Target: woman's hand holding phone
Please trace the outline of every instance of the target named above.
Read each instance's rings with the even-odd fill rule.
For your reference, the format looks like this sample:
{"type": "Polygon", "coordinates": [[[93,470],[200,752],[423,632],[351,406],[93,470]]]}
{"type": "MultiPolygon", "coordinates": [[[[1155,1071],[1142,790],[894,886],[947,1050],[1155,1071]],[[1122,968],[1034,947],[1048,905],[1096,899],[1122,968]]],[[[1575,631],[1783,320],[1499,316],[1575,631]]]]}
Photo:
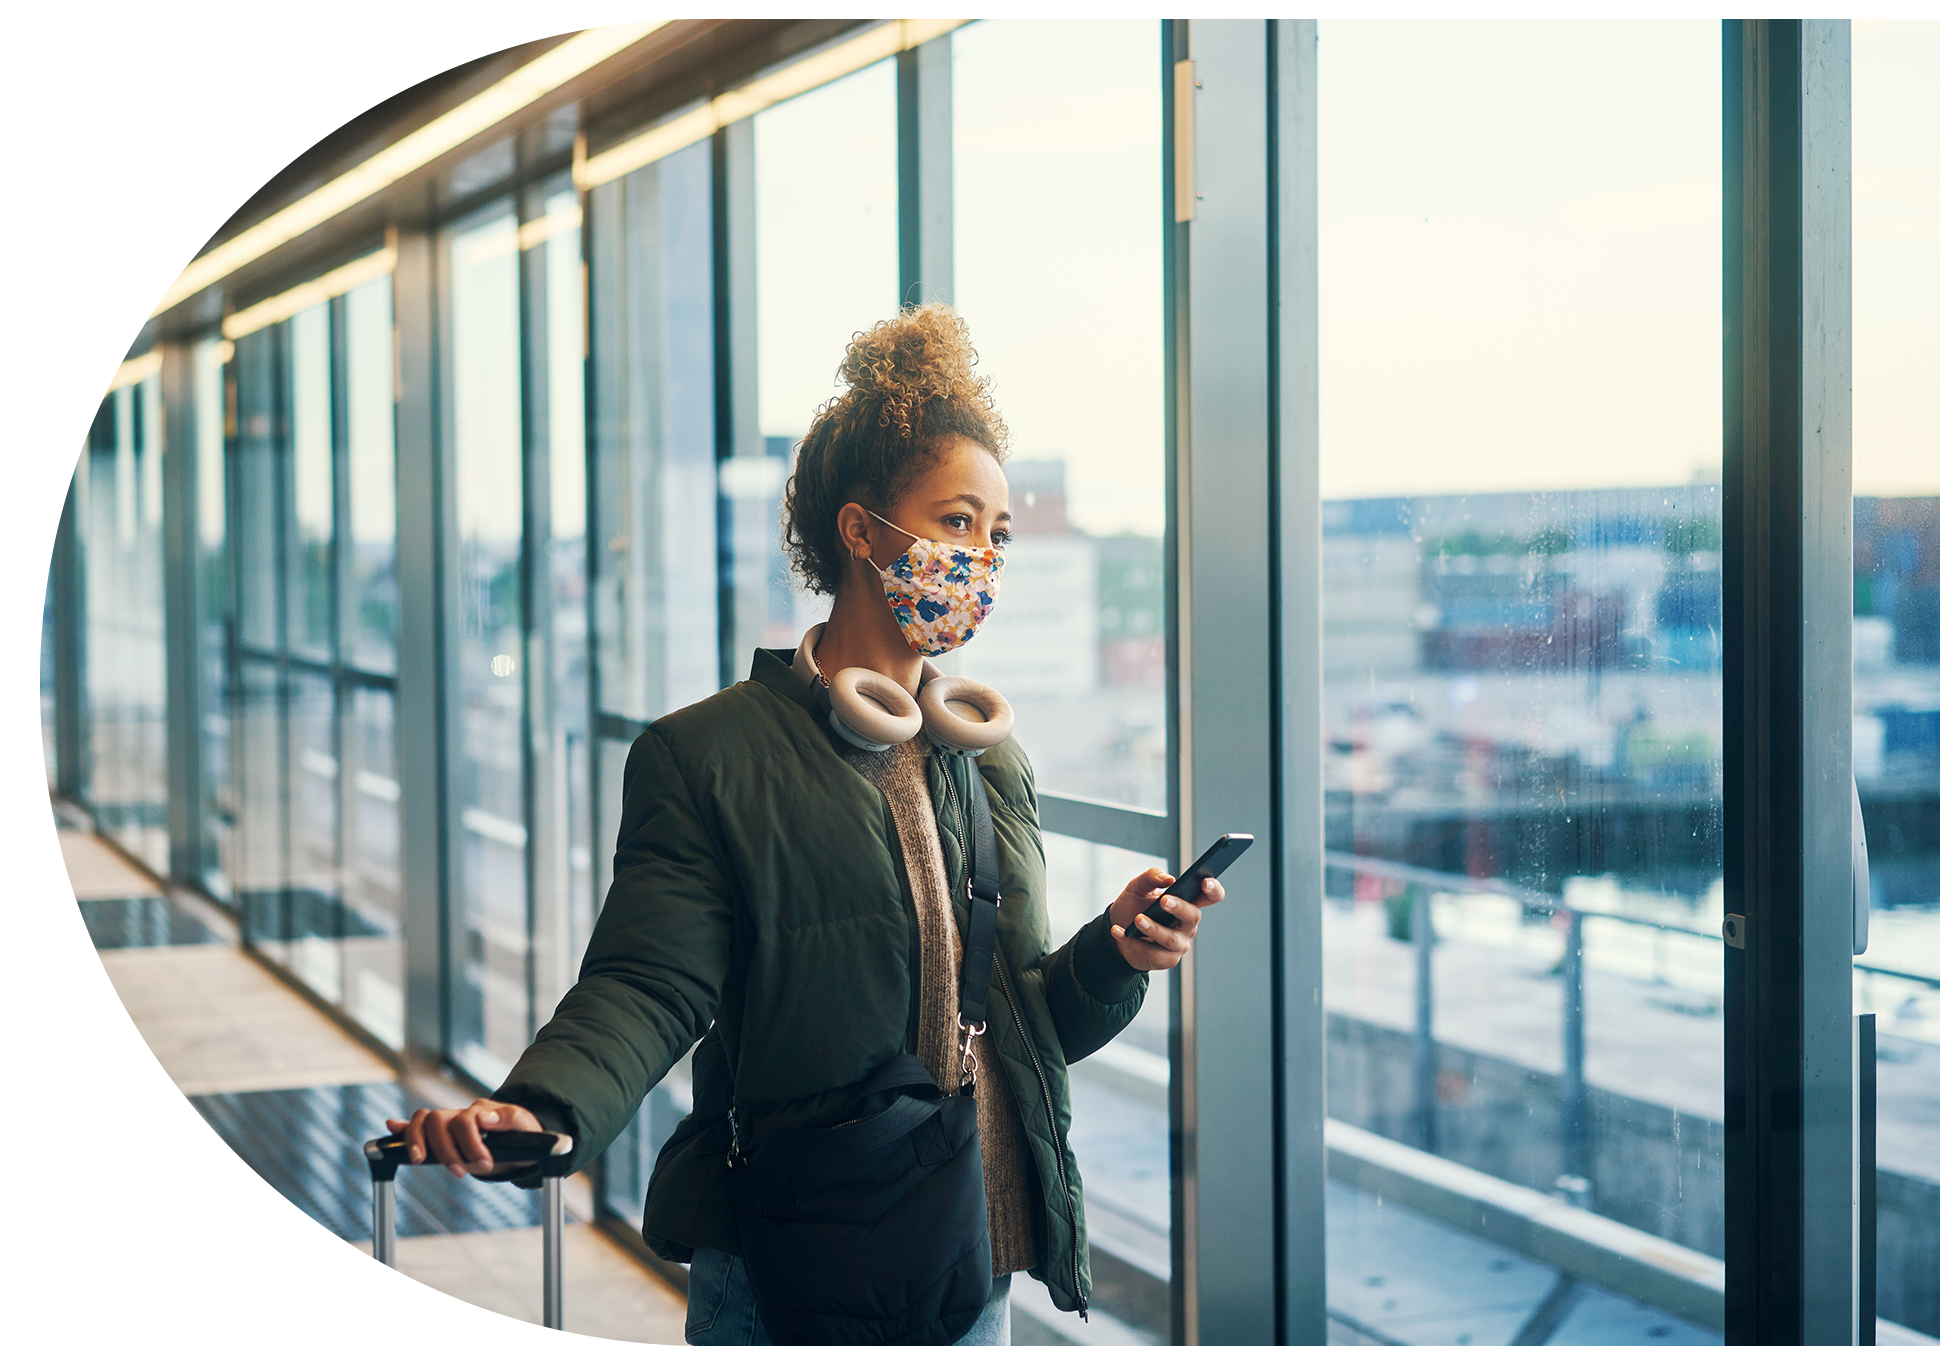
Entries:
{"type": "Polygon", "coordinates": [[[1174,883],[1175,877],[1156,867],[1134,877],[1109,907],[1110,931],[1121,955],[1135,968],[1143,971],[1168,970],[1178,965],[1188,950],[1198,927],[1202,910],[1224,899],[1224,887],[1214,878],[1205,879],[1198,898],[1190,902],[1168,894],[1160,900],[1160,908],[1176,922],[1170,929],[1144,916],[1156,896],[1174,883]],[[1136,927],[1140,937],[1127,937],[1126,927],[1136,927]]]}

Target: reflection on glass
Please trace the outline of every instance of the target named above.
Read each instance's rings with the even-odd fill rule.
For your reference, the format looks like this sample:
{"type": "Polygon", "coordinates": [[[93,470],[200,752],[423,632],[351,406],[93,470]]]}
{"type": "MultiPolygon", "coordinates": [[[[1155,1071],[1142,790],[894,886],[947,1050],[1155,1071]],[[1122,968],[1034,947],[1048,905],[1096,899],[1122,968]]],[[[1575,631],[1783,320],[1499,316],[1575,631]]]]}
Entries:
{"type": "Polygon", "coordinates": [[[397,769],[394,694],[388,689],[359,688],[353,692],[344,735],[344,765],[348,773],[344,843],[342,924],[343,1007],[374,1036],[397,1049],[403,1046],[403,973],[400,792],[397,769]]]}
{"type": "Polygon", "coordinates": [[[1008,474],[1015,540],[1007,552],[1000,608],[954,668],[1005,691],[1043,788],[1152,809],[1166,808],[1163,532],[1165,523],[1161,197],[1162,139],[1159,26],[1149,21],[1043,20],[983,21],[954,33],[955,294],[1014,438],[1008,474]],[[1074,346],[1069,328],[1046,326],[1052,301],[1070,301],[1083,298],[1082,345],[1074,346]]]}
{"type": "Polygon", "coordinates": [[[1683,1269],[1716,1272],[1723,1253],[1719,604],[1719,38],[1711,24],[1326,24],[1320,42],[1321,411],[1328,893],[1324,916],[1328,1137],[1327,1254],[1331,1336],[1336,1340],[1452,1344],[1719,1342],[1720,1330],[1652,1305],[1648,1285],[1575,1278],[1511,1233],[1452,1222],[1467,1187],[1507,1181],[1534,1202],[1554,1197],[1678,1246],[1683,1269]]]}
{"type": "Polygon", "coordinates": [[[587,648],[586,474],[583,298],[579,196],[566,179],[546,191],[536,223],[527,222],[526,238],[536,259],[528,265],[535,297],[543,301],[543,335],[530,345],[541,369],[531,386],[547,479],[539,537],[544,576],[535,587],[551,666],[533,723],[535,826],[542,835],[536,872],[535,1018],[543,1022],[574,979],[592,925],[589,682],[587,648]]]}
{"type": "Polygon", "coordinates": [[[288,321],[289,369],[290,488],[292,511],[288,551],[288,644],[290,652],[326,659],[331,653],[331,621],[334,515],[330,307],[321,303],[298,314],[288,321]]]}
{"type": "Polygon", "coordinates": [[[230,438],[224,368],[230,345],[215,339],[197,343],[192,354],[194,416],[196,537],[194,574],[196,582],[196,667],[199,686],[202,793],[200,879],[211,894],[226,901],[233,893],[229,877],[234,797],[230,789],[228,656],[231,613],[227,559],[227,445],[230,438]]]}
{"type": "Polygon", "coordinates": [[[597,516],[595,605],[601,710],[643,723],[714,693],[720,686],[713,357],[711,154],[706,144],[691,147],[593,191],[593,350],[596,367],[597,516]]]}
{"type": "Polygon", "coordinates": [[[163,634],[161,472],[163,434],[159,380],[153,377],[113,392],[101,405],[83,460],[83,497],[76,509],[85,588],[85,796],[100,827],[138,857],[159,870],[167,865],[165,673],[163,634]]]}
{"type": "Polygon", "coordinates": [[[342,959],[336,939],[343,934],[339,896],[339,774],[335,697],[329,675],[299,667],[288,674],[286,775],[290,798],[288,850],[290,867],[285,909],[290,968],[330,1003],[342,997],[342,959]]]}
{"type": "Polygon", "coordinates": [[[115,436],[118,407],[112,395],[100,405],[82,457],[82,470],[76,484],[77,516],[84,568],[85,596],[84,658],[89,682],[84,698],[85,798],[98,811],[121,792],[120,749],[116,735],[122,710],[116,670],[120,653],[116,601],[121,592],[115,554],[116,469],[115,436]]]}
{"type": "Polygon", "coordinates": [[[887,60],[763,112],[753,119],[758,398],[763,451],[737,454],[721,476],[734,527],[735,637],[732,670],[744,679],[756,646],[794,647],[808,626],[826,617],[827,603],[793,584],[780,544],[780,502],[797,444],[817,409],[835,394],[834,372],[852,335],[894,315],[898,307],[897,128],[895,63],[887,60]]]}
{"type": "MultiPolygon", "coordinates": [[[[1170,995],[1166,977],[1155,975],[1137,1017],[1111,1043],[1070,1067],[1071,1149],[1081,1169],[1094,1284],[1093,1306],[1162,1345],[1171,1341],[1171,1213],[1168,1031],[1170,995]]],[[[1052,946],[1060,946],[1114,900],[1131,878],[1149,869],[1168,867],[1164,859],[1046,832],[1043,837],[1052,946]]]]}
{"type": "Polygon", "coordinates": [[[166,752],[167,748],[162,468],[164,431],[160,377],[152,377],[126,392],[131,413],[130,456],[136,470],[131,482],[136,492],[130,606],[140,617],[127,625],[130,678],[127,692],[133,706],[131,752],[138,770],[130,812],[119,836],[124,845],[156,870],[168,869],[166,752]]]}
{"type": "Polygon", "coordinates": [[[343,653],[352,664],[371,672],[390,673],[396,670],[396,507],[394,357],[391,280],[387,276],[354,289],[344,299],[345,404],[348,429],[347,467],[349,526],[344,555],[348,558],[347,599],[342,609],[343,653]]]}
{"type": "Polygon", "coordinates": [[[285,757],[277,673],[273,666],[244,656],[240,664],[233,727],[237,745],[237,855],[232,877],[245,939],[275,959],[287,963],[286,903],[288,831],[283,769],[285,757]]]}
{"type": "Polygon", "coordinates": [[[237,497],[236,595],[241,645],[274,652],[282,647],[278,557],[283,495],[279,478],[276,363],[281,325],[247,335],[235,341],[234,368],[237,380],[237,497]]]}
{"type": "Polygon", "coordinates": [[[1930,116],[1930,92],[1940,64],[1940,22],[1860,20],[1853,24],[1854,672],[1853,758],[1868,844],[1873,910],[1868,951],[1856,961],[1854,1012],[1876,1014],[1878,1050],[1878,1314],[1927,1335],[1940,1335],[1940,1234],[1930,1218],[1940,1194],[1940,986],[1940,422],[1932,403],[1940,352],[1931,323],[1940,305],[1940,133],[1930,116]]]}
{"type": "Polygon", "coordinates": [[[453,1053],[460,1064],[487,1085],[496,1085],[531,1037],[527,958],[529,948],[524,744],[523,485],[518,220],[508,207],[485,212],[443,236],[449,290],[449,415],[460,547],[457,785],[462,935],[453,949],[453,1053]]]}

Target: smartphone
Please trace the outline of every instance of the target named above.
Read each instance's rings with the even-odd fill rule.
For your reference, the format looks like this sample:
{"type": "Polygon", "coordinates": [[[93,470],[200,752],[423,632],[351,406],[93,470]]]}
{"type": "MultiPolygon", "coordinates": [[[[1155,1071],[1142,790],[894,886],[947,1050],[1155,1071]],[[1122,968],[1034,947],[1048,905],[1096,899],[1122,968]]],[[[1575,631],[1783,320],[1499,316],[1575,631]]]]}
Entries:
{"type": "MultiPolygon", "coordinates": [[[[1219,877],[1253,844],[1252,834],[1228,833],[1222,835],[1144,910],[1145,916],[1162,926],[1175,927],[1177,919],[1162,911],[1159,899],[1169,894],[1189,902],[1196,900],[1202,891],[1205,879],[1219,877]]],[[[1126,937],[1147,940],[1134,923],[1126,928],[1126,937]]]]}

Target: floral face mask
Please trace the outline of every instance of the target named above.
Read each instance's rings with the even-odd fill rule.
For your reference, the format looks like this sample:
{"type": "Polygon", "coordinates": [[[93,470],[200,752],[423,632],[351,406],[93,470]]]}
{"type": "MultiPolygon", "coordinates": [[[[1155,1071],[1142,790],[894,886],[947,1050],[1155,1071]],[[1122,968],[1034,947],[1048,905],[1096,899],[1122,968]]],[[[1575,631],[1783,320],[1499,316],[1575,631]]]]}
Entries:
{"type": "Polygon", "coordinates": [[[887,599],[907,641],[922,656],[931,658],[967,644],[994,605],[1004,558],[998,548],[969,548],[918,537],[872,513],[881,523],[915,539],[910,548],[885,568],[872,565],[879,572],[887,599]]]}

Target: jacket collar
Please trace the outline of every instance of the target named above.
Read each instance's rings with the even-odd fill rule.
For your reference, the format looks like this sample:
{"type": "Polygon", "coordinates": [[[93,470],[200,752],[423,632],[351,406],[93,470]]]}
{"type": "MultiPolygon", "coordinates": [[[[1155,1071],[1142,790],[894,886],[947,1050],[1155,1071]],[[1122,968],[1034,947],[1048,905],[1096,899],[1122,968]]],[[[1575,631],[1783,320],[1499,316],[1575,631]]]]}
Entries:
{"type": "Polygon", "coordinates": [[[797,648],[770,649],[758,648],[754,653],[750,676],[752,682],[761,685],[813,714],[819,713],[810,686],[792,669],[797,648]]]}

